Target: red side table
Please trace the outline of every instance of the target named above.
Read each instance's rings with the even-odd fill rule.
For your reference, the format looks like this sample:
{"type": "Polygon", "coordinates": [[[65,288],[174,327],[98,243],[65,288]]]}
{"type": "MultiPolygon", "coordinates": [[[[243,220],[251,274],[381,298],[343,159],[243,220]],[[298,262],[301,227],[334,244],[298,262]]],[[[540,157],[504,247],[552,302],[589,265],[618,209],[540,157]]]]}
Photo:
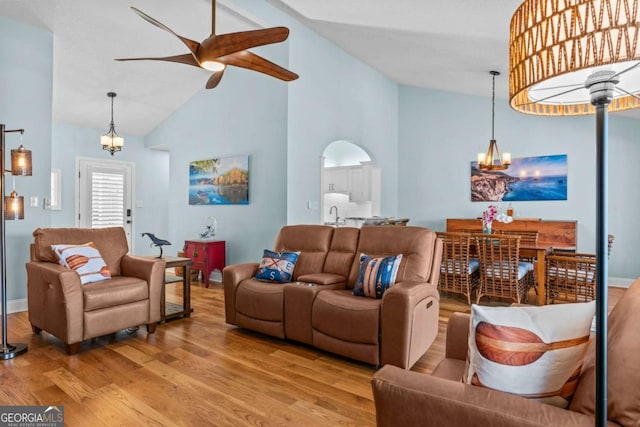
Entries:
{"type": "Polygon", "coordinates": [[[225,266],[225,241],[211,240],[186,240],[184,247],[185,256],[191,259],[194,263],[189,268],[200,270],[203,274],[203,278],[206,287],[209,287],[209,277],[212,272],[217,269],[221,272],[225,266]]]}

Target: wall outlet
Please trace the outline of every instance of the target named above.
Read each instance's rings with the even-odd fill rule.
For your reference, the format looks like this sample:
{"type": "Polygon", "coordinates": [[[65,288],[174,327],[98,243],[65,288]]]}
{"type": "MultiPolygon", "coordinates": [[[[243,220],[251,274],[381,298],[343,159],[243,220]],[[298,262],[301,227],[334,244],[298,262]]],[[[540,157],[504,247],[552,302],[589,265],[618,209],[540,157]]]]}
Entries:
{"type": "Polygon", "coordinates": [[[30,196],[30,207],[38,207],[38,197],[36,196],[30,196]]]}
{"type": "Polygon", "coordinates": [[[136,203],[136,207],[139,208],[143,208],[144,206],[143,200],[137,200],[136,203]]]}
{"type": "Polygon", "coordinates": [[[319,202],[317,201],[308,201],[307,206],[309,210],[318,210],[319,208],[319,202]]]}

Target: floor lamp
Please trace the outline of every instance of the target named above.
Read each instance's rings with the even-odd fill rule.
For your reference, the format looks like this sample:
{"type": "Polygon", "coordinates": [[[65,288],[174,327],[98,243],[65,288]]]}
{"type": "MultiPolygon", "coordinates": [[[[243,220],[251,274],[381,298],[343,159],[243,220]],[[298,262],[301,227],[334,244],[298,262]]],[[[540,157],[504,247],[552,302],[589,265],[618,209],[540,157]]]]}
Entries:
{"type": "Polygon", "coordinates": [[[7,332],[7,291],[6,268],[6,249],[5,220],[24,219],[24,200],[23,196],[18,196],[14,188],[9,197],[5,195],[5,173],[10,171],[12,175],[24,175],[28,176],[32,175],[31,158],[31,151],[25,150],[21,143],[18,149],[11,150],[11,170],[7,170],[5,166],[5,134],[19,132],[22,139],[23,129],[11,130],[6,130],[5,125],[0,123],[0,159],[1,163],[0,184],[0,192],[3,196],[3,200],[0,204],[0,237],[2,254],[1,255],[0,273],[2,308],[2,350],[0,353],[0,359],[4,360],[13,358],[27,351],[27,345],[20,343],[12,344],[8,343],[7,332]]]}
{"type": "Polygon", "coordinates": [[[596,114],[596,365],[596,426],[604,426],[607,422],[607,287],[608,265],[607,252],[608,164],[608,111],[622,111],[640,106],[640,48],[638,36],[640,29],[640,15],[637,0],[568,0],[551,2],[544,0],[526,0],[514,13],[510,27],[509,86],[511,107],[518,111],[536,115],[565,116],[596,114]]]}

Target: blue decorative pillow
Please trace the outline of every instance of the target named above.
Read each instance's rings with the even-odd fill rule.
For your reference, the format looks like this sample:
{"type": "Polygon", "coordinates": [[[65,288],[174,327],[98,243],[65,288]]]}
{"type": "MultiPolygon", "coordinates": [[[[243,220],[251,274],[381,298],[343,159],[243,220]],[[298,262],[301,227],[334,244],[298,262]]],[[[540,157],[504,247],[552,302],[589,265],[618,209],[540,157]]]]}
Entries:
{"type": "Polygon", "coordinates": [[[255,278],[260,280],[283,283],[290,282],[292,277],[296,262],[299,256],[300,252],[276,252],[265,249],[262,260],[257,271],[255,278]]]}
{"type": "Polygon", "coordinates": [[[382,298],[385,291],[394,284],[402,258],[402,254],[388,257],[372,257],[361,253],[358,278],[353,290],[353,294],[357,296],[365,296],[378,299],[382,298]]]}

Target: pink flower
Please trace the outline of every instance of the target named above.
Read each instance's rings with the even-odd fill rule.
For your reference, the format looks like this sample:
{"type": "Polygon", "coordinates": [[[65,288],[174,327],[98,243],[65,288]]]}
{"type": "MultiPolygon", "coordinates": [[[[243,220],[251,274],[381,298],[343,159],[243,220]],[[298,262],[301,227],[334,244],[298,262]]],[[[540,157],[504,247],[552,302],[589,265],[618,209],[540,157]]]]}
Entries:
{"type": "Polygon", "coordinates": [[[496,218],[498,214],[498,210],[496,206],[495,205],[491,205],[483,212],[482,216],[482,220],[484,225],[491,224],[496,218]]]}

